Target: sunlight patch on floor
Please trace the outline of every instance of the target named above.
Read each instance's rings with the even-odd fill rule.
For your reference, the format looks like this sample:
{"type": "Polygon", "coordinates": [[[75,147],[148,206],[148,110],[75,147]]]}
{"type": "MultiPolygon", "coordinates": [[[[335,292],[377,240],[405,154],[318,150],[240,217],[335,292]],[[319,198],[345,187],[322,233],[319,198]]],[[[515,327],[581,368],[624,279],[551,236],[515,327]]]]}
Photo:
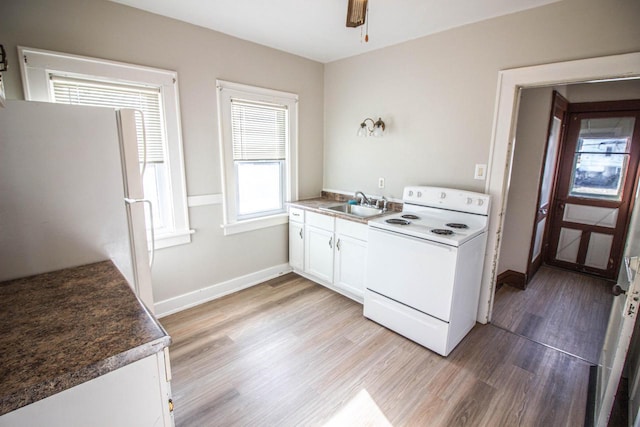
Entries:
{"type": "Polygon", "coordinates": [[[359,426],[368,427],[392,427],[392,425],[385,416],[366,390],[363,389],[354,397],[336,414],[323,427],[359,426]]]}

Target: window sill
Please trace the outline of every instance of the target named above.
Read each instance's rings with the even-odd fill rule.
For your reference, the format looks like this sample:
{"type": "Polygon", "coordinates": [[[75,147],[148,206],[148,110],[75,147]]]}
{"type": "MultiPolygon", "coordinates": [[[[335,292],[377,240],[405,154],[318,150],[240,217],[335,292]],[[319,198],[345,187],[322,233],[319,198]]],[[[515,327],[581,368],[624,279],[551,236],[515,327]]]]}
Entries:
{"type": "Polygon", "coordinates": [[[288,213],[283,213],[270,216],[247,220],[229,224],[222,224],[221,227],[223,228],[225,236],[235,234],[266,228],[274,226],[288,223],[288,213]]]}
{"type": "Polygon", "coordinates": [[[182,230],[171,233],[156,235],[155,238],[155,248],[156,250],[170,247],[185,244],[191,243],[191,235],[195,233],[195,230],[182,230]]]}

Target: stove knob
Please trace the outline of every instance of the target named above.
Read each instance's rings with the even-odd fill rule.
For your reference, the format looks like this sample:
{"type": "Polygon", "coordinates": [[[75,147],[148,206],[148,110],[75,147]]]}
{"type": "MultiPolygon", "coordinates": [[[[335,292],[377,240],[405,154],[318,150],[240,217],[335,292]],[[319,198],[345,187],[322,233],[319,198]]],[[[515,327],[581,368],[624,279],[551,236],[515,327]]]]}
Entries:
{"type": "Polygon", "coordinates": [[[409,198],[410,197],[413,196],[413,191],[410,190],[408,193],[409,198]]]}
{"type": "Polygon", "coordinates": [[[478,206],[482,206],[484,202],[482,199],[478,199],[477,204],[478,206]]]}
{"type": "Polygon", "coordinates": [[[422,197],[422,192],[418,191],[417,194],[417,196],[418,198],[422,197]]]}
{"type": "Polygon", "coordinates": [[[466,200],[466,204],[472,204],[473,200],[472,198],[467,198],[466,200]]]}
{"type": "Polygon", "coordinates": [[[446,198],[446,194],[445,192],[441,192],[440,197],[441,199],[445,199],[446,198]]]}

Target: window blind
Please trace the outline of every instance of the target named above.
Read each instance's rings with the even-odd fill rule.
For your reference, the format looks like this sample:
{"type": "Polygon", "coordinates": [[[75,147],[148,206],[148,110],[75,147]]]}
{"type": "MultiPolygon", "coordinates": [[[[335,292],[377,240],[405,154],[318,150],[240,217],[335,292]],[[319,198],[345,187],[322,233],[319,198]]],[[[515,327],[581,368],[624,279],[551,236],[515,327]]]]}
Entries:
{"type": "MultiPolygon", "coordinates": [[[[161,94],[159,88],[132,85],[59,76],[51,74],[50,78],[55,102],[67,104],[135,109],[143,111],[147,144],[147,163],[162,163],[164,159],[164,129],[161,98],[161,94]]],[[[143,162],[144,156],[142,122],[141,115],[136,114],[136,123],[138,139],[139,161],[143,162]]]]}
{"type": "Polygon", "coordinates": [[[231,106],[232,148],[234,160],[282,160],[286,158],[287,127],[288,113],[286,106],[259,103],[231,98],[231,106]]]}

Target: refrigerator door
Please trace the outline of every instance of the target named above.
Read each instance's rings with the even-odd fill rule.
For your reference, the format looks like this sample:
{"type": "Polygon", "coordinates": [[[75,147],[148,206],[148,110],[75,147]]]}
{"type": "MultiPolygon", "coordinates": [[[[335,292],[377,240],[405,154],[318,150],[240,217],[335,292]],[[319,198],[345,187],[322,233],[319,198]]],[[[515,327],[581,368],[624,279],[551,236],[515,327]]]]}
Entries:
{"type": "Polygon", "coordinates": [[[124,208],[123,193],[124,184],[120,157],[118,127],[113,109],[72,106],[38,102],[8,101],[6,108],[0,110],[0,281],[111,259],[131,284],[134,276],[128,230],[127,214],[124,208]]]}
{"type": "Polygon", "coordinates": [[[117,112],[119,127],[119,135],[123,169],[125,199],[127,200],[128,230],[132,247],[131,260],[134,270],[134,288],[138,296],[152,313],[154,312],[150,259],[148,250],[146,226],[145,222],[144,195],[138,156],[138,144],[135,120],[137,111],[128,109],[122,109],[117,112]]]}

